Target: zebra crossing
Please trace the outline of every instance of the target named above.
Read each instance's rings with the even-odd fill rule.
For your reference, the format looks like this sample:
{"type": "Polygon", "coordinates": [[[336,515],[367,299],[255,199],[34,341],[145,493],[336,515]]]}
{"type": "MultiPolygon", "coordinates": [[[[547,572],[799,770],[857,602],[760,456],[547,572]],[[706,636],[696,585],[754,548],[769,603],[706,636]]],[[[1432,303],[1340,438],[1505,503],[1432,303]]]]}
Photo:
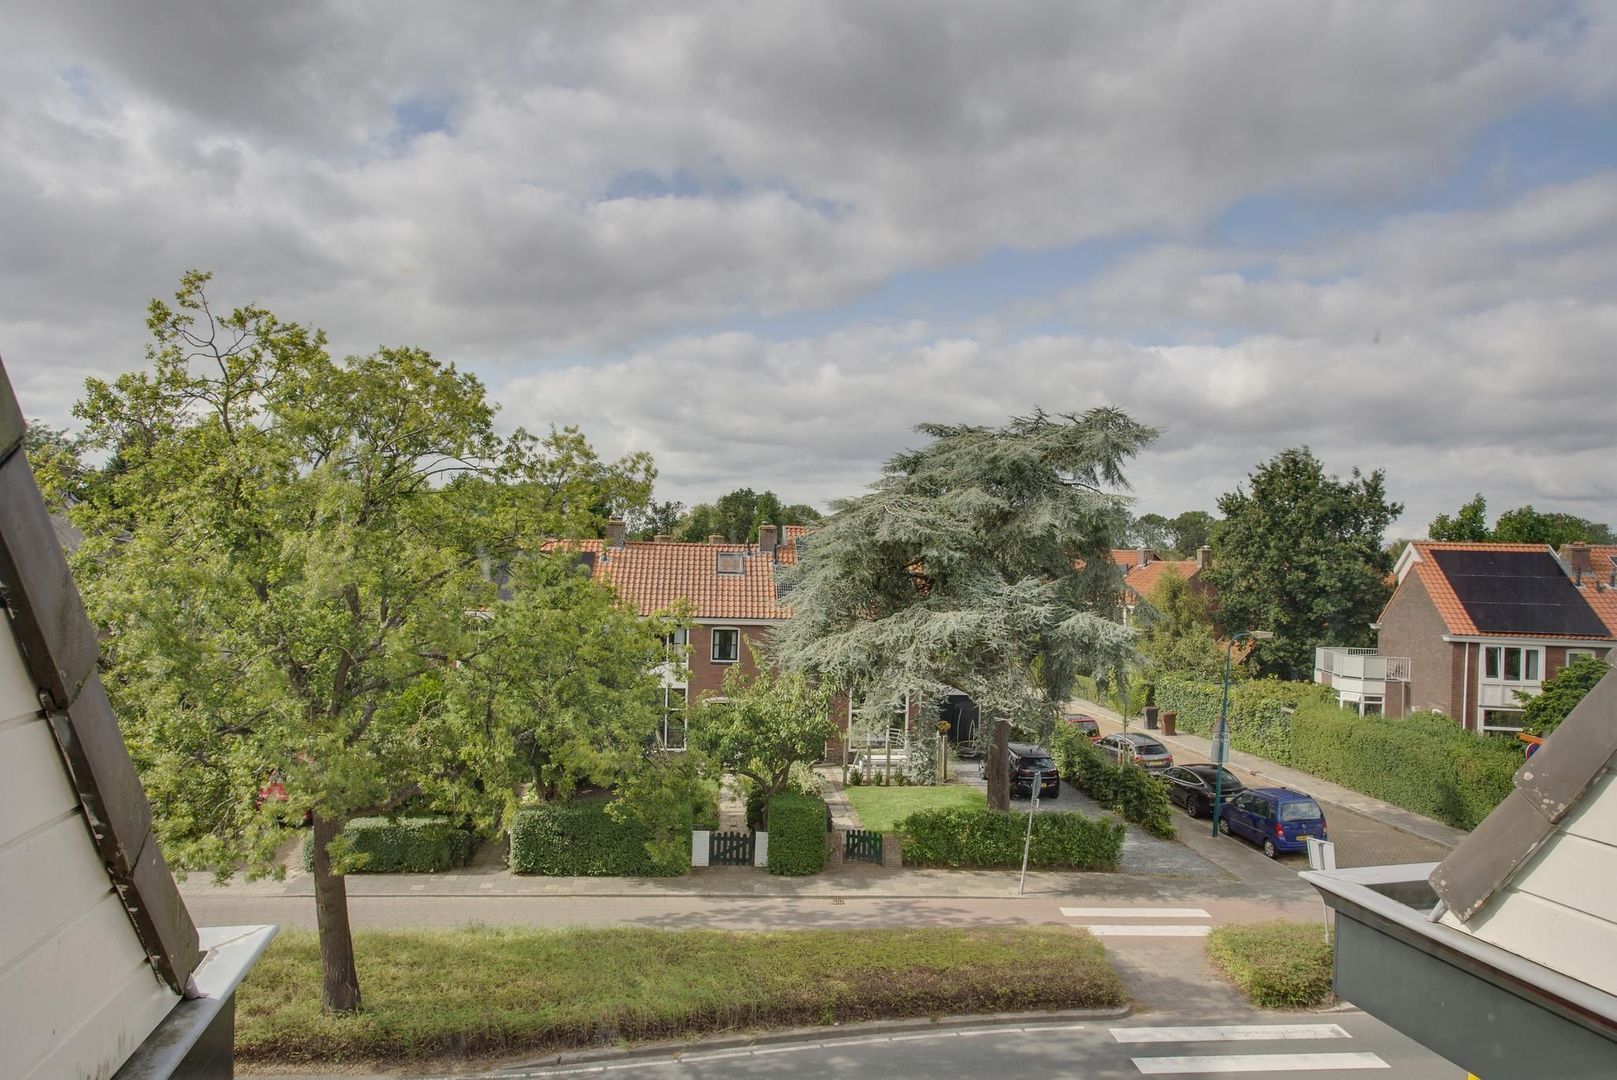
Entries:
{"type": "MultiPolygon", "coordinates": [[[[1157,1076],[1186,1076],[1243,1073],[1292,1073],[1337,1071],[1382,1070],[1392,1067],[1375,1052],[1308,1049],[1301,1052],[1283,1046],[1258,1053],[1187,1053],[1135,1056],[1130,1059],[1139,1074],[1157,1076]]],[[[1118,1044],[1161,1046],[1184,1050],[1207,1051],[1210,1044],[1268,1042],[1290,1043],[1352,1039],[1352,1034],[1337,1024],[1236,1024],[1232,1025],[1110,1027],[1109,1032],[1118,1044]]]]}
{"type": "Polygon", "coordinates": [[[1062,906],[1059,911],[1064,918],[1084,920],[1075,924],[1094,935],[1104,937],[1206,937],[1211,931],[1210,914],[1202,908],[1170,907],[1074,907],[1062,906]],[[1204,920],[1196,922],[1140,921],[1142,920],[1204,920]],[[1101,923],[1087,920],[1107,920],[1101,923]]]}

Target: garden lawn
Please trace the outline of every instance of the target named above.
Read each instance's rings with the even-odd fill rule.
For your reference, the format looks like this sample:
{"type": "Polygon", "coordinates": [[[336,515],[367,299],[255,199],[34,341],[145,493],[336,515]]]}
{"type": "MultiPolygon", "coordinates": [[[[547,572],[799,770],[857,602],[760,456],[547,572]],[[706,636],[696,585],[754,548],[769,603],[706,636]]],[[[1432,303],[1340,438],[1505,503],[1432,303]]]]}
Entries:
{"type": "Polygon", "coordinates": [[[312,932],[285,933],[273,943],[237,994],[237,1060],[256,1065],[421,1065],[446,1059],[557,1050],[650,1039],[677,1039],[731,1029],[980,1012],[1113,1007],[1125,1002],[1123,987],[1099,943],[1077,929],[1011,928],[733,932],[707,930],[471,928],[455,930],[355,933],[363,1011],[337,1018],[321,1013],[318,942],[312,932]],[[1026,978],[1028,957],[1039,956],[1039,979],[1026,978]]]}
{"type": "Polygon", "coordinates": [[[881,832],[892,832],[896,822],[917,811],[939,808],[984,808],[987,804],[985,794],[978,789],[962,784],[943,784],[934,786],[879,786],[865,785],[844,787],[844,793],[857,813],[863,829],[881,832]]]}
{"type": "Polygon", "coordinates": [[[1321,923],[1277,921],[1263,924],[1216,927],[1207,939],[1207,955],[1255,1005],[1266,1008],[1302,1009],[1320,1006],[1332,1001],[1333,946],[1324,939],[1324,928],[1321,923]]]}

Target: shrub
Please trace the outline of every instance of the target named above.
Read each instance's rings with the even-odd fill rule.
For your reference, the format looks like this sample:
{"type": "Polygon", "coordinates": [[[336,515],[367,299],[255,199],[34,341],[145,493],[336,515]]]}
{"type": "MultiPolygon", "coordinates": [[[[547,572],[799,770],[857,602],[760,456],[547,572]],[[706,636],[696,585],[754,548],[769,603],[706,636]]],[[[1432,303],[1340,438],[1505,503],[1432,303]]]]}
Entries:
{"type": "MultiPolygon", "coordinates": [[[[590,801],[543,804],[518,810],[511,821],[509,865],[513,873],[558,876],[675,876],[689,870],[689,844],[684,845],[678,858],[660,863],[651,854],[647,829],[636,823],[617,821],[609,814],[607,802],[590,801]]],[[[692,824],[687,820],[684,829],[688,832],[692,824]]]]}
{"type": "Polygon", "coordinates": [[[767,868],[771,874],[804,875],[816,873],[824,869],[827,857],[827,833],[828,809],[824,800],[818,797],[789,792],[777,795],[769,801],[767,812],[768,839],[767,868]]]}
{"type": "Polygon", "coordinates": [[[1358,715],[1326,702],[1301,707],[1292,719],[1292,764],[1309,773],[1463,829],[1472,829],[1511,792],[1513,775],[1525,757],[1518,743],[1476,736],[1438,714],[1419,713],[1400,719],[1358,715]]]}
{"type": "Polygon", "coordinates": [[[1061,776],[1104,806],[1155,835],[1171,839],[1176,835],[1171,804],[1165,782],[1141,768],[1116,764],[1090,742],[1087,736],[1070,725],[1061,725],[1054,735],[1055,759],[1061,776]]]}
{"type": "MultiPolygon", "coordinates": [[[[1027,823],[1023,814],[982,808],[941,808],[916,812],[897,823],[896,829],[904,836],[903,855],[906,865],[981,868],[1011,868],[1020,866],[1027,823]]],[[[1034,812],[1029,866],[1040,868],[1092,870],[1115,869],[1120,856],[1124,830],[1120,823],[1107,818],[1092,818],[1077,812],[1034,812]]]]}
{"type": "Polygon", "coordinates": [[[1315,1008],[1332,1000],[1333,946],[1325,940],[1324,928],[1320,923],[1279,921],[1263,924],[1214,928],[1207,940],[1208,957],[1258,1006],[1268,1008],[1315,1008]]]}
{"type": "MultiPolygon", "coordinates": [[[[398,818],[374,817],[357,818],[348,822],[343,832],[350,850],[345,873],[434,873],[467,863],[475,840],[470,832],[456,827],[447,816],[398,818]]],[[[304,834],[302,851],[303,867],[312,870],[313,834],[304,834]]]]}
{"type": "Polygon", "coordinates": [[[846,771],[846,784],[849,786],[860,786],[863,782],[861,772],[856,768],[851,768],[846,771]]]}
{"type": "MultiPolygon", "coordinates": [[[[1330,689],[1313,683],[1287,682],[1275,679],[1243,680],[1231,682],[1228,717],[1232,749],[1252,753],[1278,763],[1292,764],[1291,712],[1304,704],[1330,701],[1330,689]]],[[[1222,682],[1202,681],[1169,674],[1157,678],[1156,697],[1160,709],[1176,711],[1180,730],[1211,739],[1219,717],[1222,695],[1222,682]]]]}

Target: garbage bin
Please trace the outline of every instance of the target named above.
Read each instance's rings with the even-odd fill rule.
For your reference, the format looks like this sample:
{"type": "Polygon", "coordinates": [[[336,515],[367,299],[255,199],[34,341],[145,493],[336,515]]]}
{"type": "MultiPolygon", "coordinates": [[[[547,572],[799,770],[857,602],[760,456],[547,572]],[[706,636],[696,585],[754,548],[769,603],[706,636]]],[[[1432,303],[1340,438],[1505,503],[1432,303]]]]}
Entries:
{"type": "Polygon", "coordinates": [[[1177,715],[1176,711],[1166,711],[1161,714],[1162,729],[1165,735],[1172,736],[1176,734],[1176,727],[1177,715]]]}
{"type": "Polygon", "coordinates": [[[1158,728],[1158,720],[1159,710],[1157,706],[1152,705],[1144,707],[1143,712],[1147,729],[1154,730],[1158,728]]]}

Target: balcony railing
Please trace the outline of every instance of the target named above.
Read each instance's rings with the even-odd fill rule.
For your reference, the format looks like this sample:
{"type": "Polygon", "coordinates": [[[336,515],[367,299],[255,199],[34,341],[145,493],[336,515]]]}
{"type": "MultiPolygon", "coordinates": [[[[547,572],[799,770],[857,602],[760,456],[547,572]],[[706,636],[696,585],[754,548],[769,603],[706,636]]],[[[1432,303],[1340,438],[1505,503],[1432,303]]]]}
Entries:
{"type": "Polygon", "coordinates": [[[1315,650],[1315,681],[1329,685],[1338,685],[1346,681],[1365,683],[1384,683],[1388,681],[1409,681],[1410,661],[1407,657],[1380,656],[1372,649],[1320,647],[1315,650]]]}

